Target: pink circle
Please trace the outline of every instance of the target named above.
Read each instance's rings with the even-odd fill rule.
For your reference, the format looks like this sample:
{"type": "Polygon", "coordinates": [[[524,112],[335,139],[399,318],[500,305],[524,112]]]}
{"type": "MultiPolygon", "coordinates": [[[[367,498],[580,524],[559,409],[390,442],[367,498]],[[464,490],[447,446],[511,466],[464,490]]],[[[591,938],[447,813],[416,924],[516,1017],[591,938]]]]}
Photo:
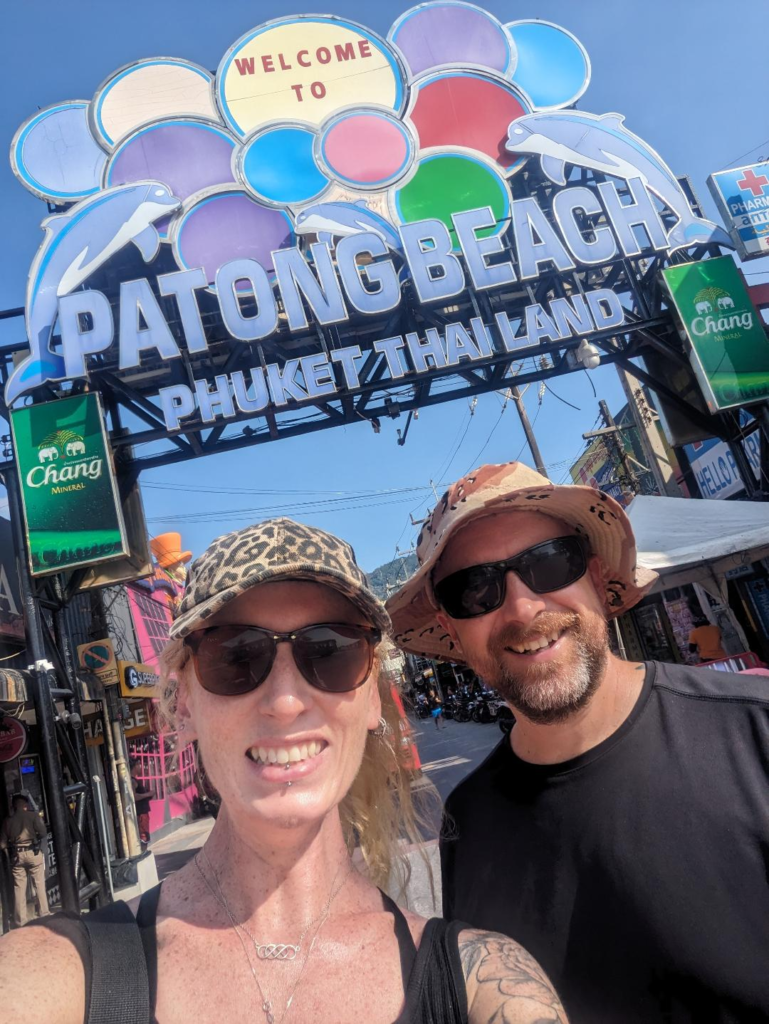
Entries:
{"type": "Polygon", "coordinates": [[[409,166],[414,150],[413,140],[403,124],[390,116],[377,112],[363,112],[344,115],[330,124],[323,134],[320,145],[323,159],[331,172],[341,181],[354,185],[371,187],[388,185],[399,178],[409,166]]]}

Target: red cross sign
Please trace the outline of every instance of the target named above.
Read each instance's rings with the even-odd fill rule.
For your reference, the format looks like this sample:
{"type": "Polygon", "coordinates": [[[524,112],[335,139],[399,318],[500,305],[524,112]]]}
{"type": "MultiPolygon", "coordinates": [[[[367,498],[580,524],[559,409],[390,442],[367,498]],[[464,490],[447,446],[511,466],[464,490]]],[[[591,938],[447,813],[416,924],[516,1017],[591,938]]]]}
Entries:
{"type": "Polygon", "coordinates": [[[746,170],[743,178],[737,181],[738,187],[744,191],[751,191],[753,196],[758,196],[762,194],[764,186],[769,185],[769,179],[764,175],[756,176],[752,169],[746,170]]]}

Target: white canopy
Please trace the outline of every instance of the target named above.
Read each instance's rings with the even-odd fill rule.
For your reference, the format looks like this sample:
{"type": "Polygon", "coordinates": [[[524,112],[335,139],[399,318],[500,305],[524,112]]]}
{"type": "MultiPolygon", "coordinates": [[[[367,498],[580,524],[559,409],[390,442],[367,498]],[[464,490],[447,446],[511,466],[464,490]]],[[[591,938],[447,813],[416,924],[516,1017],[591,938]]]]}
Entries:
{"type": "Polygon", "coordinates": [[[636,538],[639,564],[657,571],[662,577],[655,590],[713,578],[735,568],[769,556],[769,503],[681,498],[639,495],[635,497],[627,510],[636,538]]]}

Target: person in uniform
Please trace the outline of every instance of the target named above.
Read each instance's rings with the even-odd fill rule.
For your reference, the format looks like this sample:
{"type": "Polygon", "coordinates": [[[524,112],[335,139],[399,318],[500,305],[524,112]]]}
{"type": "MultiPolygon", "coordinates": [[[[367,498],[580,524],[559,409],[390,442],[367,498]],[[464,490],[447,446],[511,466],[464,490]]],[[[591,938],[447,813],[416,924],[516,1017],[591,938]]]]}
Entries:
{"type": "Polygon", "coordinates": [[[41,844],[46,836],[46,830],[41,817],[30,809],[28,797],[24,794],[15,794],[12,800],[12,814],[6,818],[0,831],[0,849],[7,850],[10,858],[14,887],[14,925],[21,928],[27,922],[27,879],[31,874],[37,895],[41,916],[46,916],[49,912],[45,883],[45,870],[41,844]]]}

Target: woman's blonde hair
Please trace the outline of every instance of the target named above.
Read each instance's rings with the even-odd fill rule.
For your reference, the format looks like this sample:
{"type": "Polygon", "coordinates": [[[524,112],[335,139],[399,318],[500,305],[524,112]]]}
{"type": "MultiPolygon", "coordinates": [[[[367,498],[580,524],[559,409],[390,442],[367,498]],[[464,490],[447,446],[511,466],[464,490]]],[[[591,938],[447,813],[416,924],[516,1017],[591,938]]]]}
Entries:
{"type": "MultiPolygon", "coordinates": [[[[435,833],[440,813],[440,796],[428,780],[419,780],[419,806],[415,803],[412,787],[415,775],[410,744],[404,741],[401,715],[396,702],[396,673],[386,669],[383,654],[391,644],[386,638],[379,646],[373,671],[376,677],[385,726],[382,735],[368,732],[362,762],[351,787],[338,808],[347,845],[351,854],[358,845],[373,883],[398,894],[398,898],[404,900],[411,869],[406,849],[409,845],[417,843],[432,885],[432,871],[423,846],[426,835],[435,833]]],[[[161,686],[160,714],[164,725],[173,731],[177,730],[176,705],[179,675],[190,660],[190,652],[180,638],[167,643],[159,659],[161,686]]]]}

